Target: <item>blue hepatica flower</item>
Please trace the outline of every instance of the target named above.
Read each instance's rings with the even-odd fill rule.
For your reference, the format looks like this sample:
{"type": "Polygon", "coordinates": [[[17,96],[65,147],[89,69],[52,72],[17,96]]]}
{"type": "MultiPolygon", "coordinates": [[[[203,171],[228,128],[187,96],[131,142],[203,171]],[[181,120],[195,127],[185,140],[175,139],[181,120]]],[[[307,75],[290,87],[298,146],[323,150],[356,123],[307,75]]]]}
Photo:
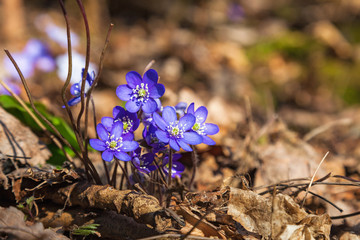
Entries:
{"type": "Polygon", "coordinates": [[[118,121],[119,122],[114,123],[111,131],[106,130],[103,124],[99,123],[96,128],[98,135],[100,139],[90,139],[89,143],[95,150],[102,151],[102,159],[106,161],[112,161],[115,156],[118,160],[126,161],[130,161],[131,157],[125,152],[129,152],[133,151],[139,147],[139,144],[135,141],[124,141],[122,137],[123,130],[123,126],[122,122],[118,121]]]}
{"type": "MultiPolygon", "coordinates": [[[[184,172],[185,168],[183,164],[178,161],[182,156],[181,154],[173,154],[171,174],[172,178],[175,178],[176,176],[181,177],[181,173],[184,172]]],[[[163,169],[166,175],[168,175],[169,171],[169,157],[170,156],[166,155],[163,160],[163,165],[162,169],[163,169]]]]}
{"type": "Polygon", "coordinates": [[[188,144],[194,145],[202,143],[202,137],[195,132],[191,131],[192,126],[195,124],[196,118],[191,114],[186,114],[178,120],[176,112],[174,107],[167,106],[163,110],[162,117],[157,113],[153,113],[153,121],[158,127],[155,133],[159,140],[164,143],[169,143],[170,147],[178,152],[182,148],[187,151],[192,151],[192,148],[188,144]]]}
{"type": "Polygon", "coordinates": [[[141,172],[147,174],[156,169],[156,166],[152,164],[154,160],[155,156],[155,154],[151,153],[146,153],[141,155],[141,149],[140,147],[134,151],[132,155],[132,160],[131,160],[135,168],[141,172]]]}
{"type": "Polygon", "coordinates": [[[194,115],[196,119],[196,121],[192,127],[191,130],[202,136],[202,143],[209,145],[215,145],[215,141],[213,140],[209,137],[206,135],[213,135],[219,132],[219,127],[215,124],[209,123],[205,123],[208,114],[208,110],[203,106],[199,107],[195,112],[194,109],[194,103],[191,103],[187,109],[187,113],[190,114],[194,115]]]}
{"type": "MultiPolygon", "coordinates": [[[[81,89],[82,79],[77,83],[73,84],[70,89],[71,94],[75,97],[73,98],[68,101],[68,105],[70,106],[74,106],[75,105],[81,101],[81,89]]],[[[85,83],[85,87],[84,92],[86,98],[86,94],[89,90],[94,81],[95,75],[94,70],[90,76],[87,72],[87,74],[85,83]]],[[[84,72],[84,68],[83,67],[81,76],[83,76],[84,72]]]]}
{"type": "MultiPolygon", "coordinates": [[[[27,43],[25,47],[21,52],[13,53],[12,56],[16,61],[20,68],[25,78],[33,77],[36,69],[45,72],[52,72],[55,68],[55,62],[53,58],[50,53],[50,51],[46,44],[45,44],[39,40],[35,39],[30,39],[27,43]]],[[[5,57],[4,62],[5,69],[7,69],[11,78],[18,78],[18,74],[11,61],[5,57]]]]}
{"type": "Polygon", "coordinates": [[[176,113],[181,117],[185,114],[186,106],[187,108],[187,103],[183,102],[179,102],[175,107],[176,113]]]}
{"type": "Polygon", "coordinates": [[[113,118],[109,117],[103,117],[101,121],[107,130],[110,130],[115,122],[120,121],[123,123],[123,134],[122,136],[124,140],[130,140],[134,139],[134,137],[133,132],[139,127],[140,121],[138,118],[136,113],[131,113],[123,108],[119,106],[116,106],[113,110],[113,118]]]}
{"type": "Polygon", "coordinates": [[[151,69],[146,72],[142,78],[140,74],[134,71],[132,71],[126,74],[126,78],[127,84],[118,86],[116,90],[116,93],[119,98],[124,101],[127,101],[125,107],[128,111],[133,113],[138,112],[140,108],[146,113],[151,113],[157,110],[158,106],[155,100],[159,98],[164,94],[165,90],[164,84],[158,84],[158,73],[153,69],[151,69]]]}
{"type": "MultiPolygon", "coordinates": [[[[5,77],[4,76],[3,80],[8,86],[15,94],[19,95],[21,91],[20,85],[16,82],[9,78],[5,77]]],[[[0,86],[0,95],[11,95],[1,84],[0,86]]]]}
{"type": "Polygon", "coordinates": [[[143,138],[146,142],[152,149],[152,152],[155,153],[159,152],[159,151],[167,149],[165,147],[166,144],[160,141],[156,135],[156,131],[159,129],[153,124],[147,124],[149,125],[145,125],[143,132],[143,138]]]}

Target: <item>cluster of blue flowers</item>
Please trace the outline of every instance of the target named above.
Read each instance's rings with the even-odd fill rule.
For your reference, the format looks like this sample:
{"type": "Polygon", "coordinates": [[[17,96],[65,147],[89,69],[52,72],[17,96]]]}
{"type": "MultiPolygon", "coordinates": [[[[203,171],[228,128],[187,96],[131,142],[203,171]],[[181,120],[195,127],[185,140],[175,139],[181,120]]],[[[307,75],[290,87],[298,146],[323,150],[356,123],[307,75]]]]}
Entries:
{"type": "MultiPolygon", "coordinates": [[[[103,117],[97,127],[97,132],[100,139],[90,139],[90,144],[94,149],[102,152],[102,159],[109,162],[115,158],[122,161],[131,161],[134,167],[141,173],[149,173],[157,169],[158,166],[162,167],[164,173],[168,175],[169,169],[169,153],[168,146],[175,151],[179,151],[181,148],[186,151],[192,151],[191,145],[203,144],[213,145],[216,143],[208,136],[216,134],[219,130],[217,125],[210,123],[205,123],[208,113],[207,109],[203,106],[195,110],[194,102],[186,109],[186,103],[181,103],[174,107],[170,106],[162,107],[159,99],[163,96],[165,89],[163,84],[158,83],[159,76],[155,70],[151,69],[146,71],[143,77],[138,73],[134,71],[127,73],[126,78],[127,84],[118,86],[116,90],[116,94],[120,100],[126,101],[125,109],[117,105],[113,110],[113,117],[103,117]],[[142,141],[135,141],[134,134],[141,122],[143,124],[142,141]],[[159,165],[154,165],[154,159],[158,158],[160,156],[162,160],[159,165]]],[[[172,177],[179,176],[184,171],[184,167],[179,161],[181,154],[172,154],[172,169],[171,173],[172,177]]],[[[79,88],[80,83],[76,83],[71,89],[72,94],[76,97],[69,101],[69,105],[75,105],[80,97],[79,88]]],[[[94,78],[88,74],[87,83],[90,87],[94,78]]]]}

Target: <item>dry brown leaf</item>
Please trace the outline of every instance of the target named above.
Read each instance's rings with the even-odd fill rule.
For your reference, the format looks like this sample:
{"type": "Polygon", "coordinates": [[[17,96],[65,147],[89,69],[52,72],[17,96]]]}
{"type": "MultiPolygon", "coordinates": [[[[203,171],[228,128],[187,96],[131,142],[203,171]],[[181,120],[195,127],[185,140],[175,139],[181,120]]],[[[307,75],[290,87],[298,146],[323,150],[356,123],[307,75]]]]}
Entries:
{"type": "Polygon", "coordinates": [[[269,199],[259,195],[249,190],[243,190],[234,188],[230,188],[230,196],[228,210],[228,214],[232,216],[234,220],[241,224],[247,231],[259,234],[263,237],[277,239],[318,239],[318,237],[322,237],[322,239],[329,239],[331,224],[330,217],[326,214],[320,216],[307,214],[304,210],[287,195],[277,194],[274,199],[269,199]]]}
{"type": "Polygon", "coordinates": [[[45,164],[47,159],[51,156],[51,152],[47,149],[46,145],[41,143],[39,139],[29,128],[24,126],[20,121],[0,107],[0,148],[0,153],[10,156],[14,156],[14,158],[22,163],[27,163],[32,166],[36,166],[40,164],[45,164]]]}
{"type": "Polygon", "coordinates": [[[360,240],[360,234],[351,233],[349,232],[345,232],[344,235],[343,233],[339,239],[340,240],[360,240]]]}
{"type": "Polygon", "coordinates": [[[5,233],[9,235],[11,239],[16,239],[23,240],[21,239],[34,240],[49,240],[53,239],[62,240],[69,239],[62,235],[56,233],[48,229],[44,229],[43,224],[41,223],[36,223],[30,226],[26,225],[24,221],[24,214],[19,210],[12,206],[8,208],[0,208],[0,233],[5,233]]]}
{"type": "MultiPolygon", "coordinates": [[[[203,236],[210,237],[218,237],[222,239],[226,239],[226,238],[223,233],[220,232],[219,229],[210,223],[203,219],[199,222],[200,218],[198,216],[191,212],[191,210],[184,206],[179,205],[178,214],[183,216],[187,224],[189,225],[189,224],[193,226],[197,223],[196,229],[200,230],[202,232],[203,236]]],[[[190,228],[186,225],[186,229],[190,228]]]]}

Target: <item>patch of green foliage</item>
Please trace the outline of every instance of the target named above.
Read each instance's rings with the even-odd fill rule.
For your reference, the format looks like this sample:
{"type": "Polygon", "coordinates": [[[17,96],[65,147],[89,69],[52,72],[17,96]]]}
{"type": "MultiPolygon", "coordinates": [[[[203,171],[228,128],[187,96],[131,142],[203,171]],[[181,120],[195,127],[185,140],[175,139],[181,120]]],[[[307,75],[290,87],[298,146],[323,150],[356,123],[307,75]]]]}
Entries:
{"type": "MultiPolygon", "coordinates": [[[[31,117],[29,113],[11,96],[5,95],[0,95],[0,105],[8,112],[14,116],[36,133],[42,132],[41,129],[31,117]]],[[[43,104],[39,103],[35,103],[36,108],[38,109],[40,113],[44,115],[47,120],[49,120],[62,135],[75,149],[80,150],[74,133],[71,127],[67,123],[64,119],[55,116],[48,112],[46,108],[43,104]]],[[[54,144],[52,143],[48,145],[49,149],[52,153],[52,157],[47,162],[54,165],[62,165],[65,159],[63,152],[54,144]]],[[[65,147],[65,149],[72,157],[74,154],[69,147],[65,147]]],[[[42,123],[46,126],[49,131],[53,133],[50,127],[43,121],[39,118],[42,123]]],[[[27,105],[36,116],[35,112],[31,108],[30,104],[27,105]]]]}
{"type": "Polygon", "coordinates": [[[96,231],[98,226],[100,226],[100,224],[95,224],[95,223],[93,224],[89,224],[83,225],[79,227],[78,228],[73,230],[72,233],[74,235],[78,235],[87,236],[91,234],[100,234],[96,231]]]}
{"type": "Polygon", "coordinates": [[[293,31],[295,32],[286,32],[280,35],[273,38],[264,39],[264,40],[248,48],[246,51],[250,61],[254,63],[259,62],[266,62],[269,58],[275,54],[279,54],[288,59],[301,62],[306,60],[314,51],[318,51],[322,49],[322,46],[314,39],[300,32],[293,31]]]}

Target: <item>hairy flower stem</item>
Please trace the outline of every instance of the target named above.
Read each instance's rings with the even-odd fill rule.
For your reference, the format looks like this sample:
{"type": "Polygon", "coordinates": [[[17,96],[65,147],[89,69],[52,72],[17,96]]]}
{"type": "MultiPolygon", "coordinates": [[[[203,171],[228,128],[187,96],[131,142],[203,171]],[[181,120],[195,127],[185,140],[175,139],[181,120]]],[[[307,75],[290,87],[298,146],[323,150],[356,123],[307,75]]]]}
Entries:
{"type": "Polygon", "coordinates": [[[169,145],[169,161],[168,166],[169,164],[168,173],[168,186],[171,187],[172,179],[172,172],[173,156],[173,151],[169,145]]]}
{"type": "MultiPolygon", "coordinates": [[[[115,188],[116,188],[117,172],[118,166],[115,162],[113,173],[112,178],[109,184],[113,186],[115,188]]],[[[121,189],[121,186],[118,188],[121,189]]]]}
{"type": "Polygon", "coordinates": [[[191,145],[192,151],[193,149],[192,154],[192,159],[193,163],[192,174],[191,179],[189,183],[189,189],[192,189],[194,181],[195,176],[197,171],[197,166],[199,161],[195,146],[193,145],[191,145]]]}
{"type": "Polygon", "coordinates": [[[125,176],[127,181],[127,184],[130,189],[132,188],[130,185],[130,179],[127,172],[126,165],[126,161],[125,164],[125,168],[123,167],[118,159],[116,159],[116,162],[121,169],[123,173],[123,176],[125,176]]]}
{"type": "Polygon", "coordinates": [[[157,168],[159,173],[160,173],[161,178],[160,179],[166,188],[168,188],[168,186],[166,182],[166,178],[164,173],[163,173],[162,169],[159,165],[156,159],[154,159],[154,162],[157,168]]]}

